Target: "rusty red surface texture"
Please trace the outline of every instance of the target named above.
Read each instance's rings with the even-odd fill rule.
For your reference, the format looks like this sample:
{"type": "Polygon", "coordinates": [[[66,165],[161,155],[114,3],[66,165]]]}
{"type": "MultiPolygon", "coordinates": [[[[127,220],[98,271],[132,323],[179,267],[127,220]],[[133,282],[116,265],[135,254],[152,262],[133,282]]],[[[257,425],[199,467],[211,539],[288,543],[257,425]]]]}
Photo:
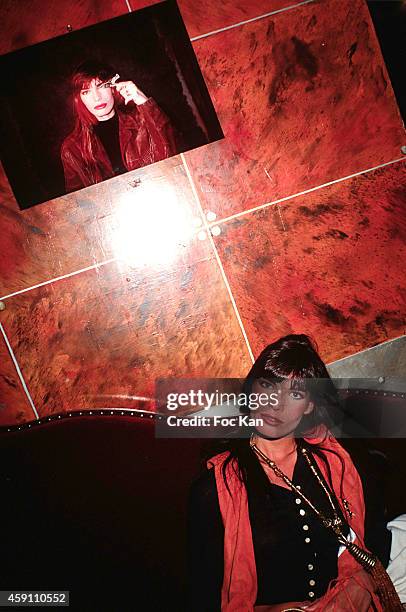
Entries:
{"type": "Polygon", "coordinates": [[[156,377],[243,376],[251,366],[248,351],[218,268],[214,260],[204,260],[192,265],[179,266],[173,269],[164,265],[153,273],[118,264],[111,264],[14,297],[7,301],[7,309],[1,314],[3,324],[40,416],[68,410],[98,407],[132,407],[153,408],[154,404],[141,398],[154,398],[155,381],[156,377]]]}
{"type": "MultiPolygon", "coordinates": [[[[245,0],[223,0],[220,3],[215,0],[209,0],[204,2],[197,2],[194,0],[179,0],[178,5],[190,37],[201,36],[222,28],[229,27],[249,19],[253,19],[265,14],[299,4],[294,0],[251,0],[248,2],[245,0]]],[[[131,7],[135,10],[155,3],[154,1],[134,0],[129,0],[131,7]]]]}
{"type": "Polygon", "coordinates": [[[137,170],[99,185],[56,199],[21,212],[16,203],[4,174],[0,180],[0,234],[2,238],[2,248],[0,252],[0,296],[5,296],[16,291],[53,279],[116,257],[126,256],[121,246],[126,239],[131,245],[137,238],[137,232],[156,234],[155,225],[161,221],[165,227],[164,235],[168,237],[172,234],[177,253],[174,263],[206,256],[208,248],[202,243],[194,241],[194,248],[189,251],[188,246],[194,235],[194,223],[200,214],[181,160],[178,156],[149,167],[137,170]],[[135,224],[134,231],[130,232],[131,224],[135,224]]]}
{"type": "Polygon", "coordinates": [[[406,169],[404,165],[396,164],[334,185],[239,218],[222,225],[222,233],[215,241],[240,312],[251,345],[256,355],[268,343],[287,333],[309,333],[315,338],[325,360],[331,361],[406,333],[406,288],[404,270],[406,255],[406,216],[404,212],[406,193],[406,169]]]}
{"type": "Polygon", "coordinates": [[[15,2],[15,0],[2,0],[0,7],[0,21],[3,35],[0,40],[0,54],[7,53],[69,32],[67,25],[75,30],[127,13],[128,9],[125,0],[75,0],[74,4],[67,0],[58,0],[58,2],[45,2],[41,0],[24,0],[24,2],[15,2]]]}
{"type": "Polygon", "coordinates": [[[195,42],[194,47],[223,129],[226,139],[186,154],[203,206],[222,217],[279,199],[400,157],[400,148],[406,139],[403,126],[366,5],[363,1],[324,0],[305,5],[195,42]]]}
{"type": "Polygon", "coordinates": [[[9,352],[3,337],[0,335],[0,425],[9,424],[22,423],[33,420],[35,416],[21,383],[13,363],[9,356],[9,352]]]}
{"type": "MultiPolygon", "coordinates": [[[[7,36],[3,36],[0,42],[0,54],[5,53],[61,35],[68,33],[67,25],[76,30],[129,12],[129,5],[133,11],[157,4],[155,0],[118,0],[75,0],[74,9],[72,3],[63,0],[53,3],[48,3],[44,11],[44,0],[26,0],[22,3],[18,3],[13,0],[3,0],[0,6],[0,21],[7,36]]],[[[249,0],[251,2],[226,0],[220,3],[213,1],[198,4],[193,0],[180,0],[178,4],[190,37],[200,36],[221,28],[228,27],[249,19],[298,4],[295,0],[249,0]]]]}

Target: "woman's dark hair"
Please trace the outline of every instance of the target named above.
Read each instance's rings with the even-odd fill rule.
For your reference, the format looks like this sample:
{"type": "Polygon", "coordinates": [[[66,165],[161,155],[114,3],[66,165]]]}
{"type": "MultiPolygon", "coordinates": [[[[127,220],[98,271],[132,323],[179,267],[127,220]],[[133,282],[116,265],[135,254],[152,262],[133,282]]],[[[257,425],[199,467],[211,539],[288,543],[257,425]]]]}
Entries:
{"type": "Polygon", "coordinates": [[[71,77],[71,86],[73,94],[74,111],[79,121],[86,125],[97,123],[97,119],[88,110],[83,103],[80,96],[81,91],[90,86],[91,80],[98,79],[102,82],[107,81],[113,77],[116,72],[112,67],[107,64],[102,63],[96,60],[87,60],[76,67],[71,77]]]}
{"type": "MultiPolygon", "coordinates": [[[[93,79],[98,79],[102,82],[109,80],[115,75],[116,71],[110,66],[95,60],[86,60],[76,67],[71,77],[71,86],[73,97],[73,108],[76,120],[74,129],[72,133],[80,147],[82,158],[92,180],[93,183],[100,182],[103,178],[99,169],[96,157],[95,157],[92,144],[92,137],[93,125],[98,123],[97,118],[87,109],[82,100],[80,94],[82,90],[88,87],[93,79]]],[[[116,103],[121,103],[121,97],[114,87],[113,94],[116,103]]]]}
{"type": "MultiPolygon", "coordinates": [[[[328,426],[331,422],[329,412],[338,408],[338,394],[324,363],[318,354],[315,342],[305,334],[290,334],[279,339],[266,347],[261,353],[253,365],[244,382],[243,390],[247,398],[249,398],[254,381],[263,378],[277,383],[287,379],[291,379],[291,388],[309,392],[310,399],[314,404],[314,410],[308,415],[304,415],[295,433],[297,443],[306,447],[321,458],[326,466],[330,483],[332,487],[331,474],[325,452],[334,452],[323,447],[323,443],[314,443],[304,439],[305,434],[310,438],[312,430],[316,431],[318,426],[323,424],[328,426]]],[[[246,437],[229,439],[222,442],[222,450],[228,450],[229,454],[222,467],[223,477],[227,486],[227,466],[231,463],[241,481],[246,484],[248,459],[252,452],[249,446],[249,441],[246,437]]],[[[249,400],[245,405],[245,411],[249,412],[249,400]]]]}

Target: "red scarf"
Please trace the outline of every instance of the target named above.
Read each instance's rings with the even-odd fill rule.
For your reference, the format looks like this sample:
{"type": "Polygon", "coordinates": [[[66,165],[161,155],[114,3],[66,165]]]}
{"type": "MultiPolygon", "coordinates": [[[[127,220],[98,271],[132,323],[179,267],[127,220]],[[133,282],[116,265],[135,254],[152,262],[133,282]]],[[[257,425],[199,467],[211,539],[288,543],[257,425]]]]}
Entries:
{"type": "MultiPolygon", "coordinates": [[[[237,476],[235,459],[227,465],[226,472],[229,491],[226,486],[223,478],[222,467],[229,453],[227,451],[216,456],[209,460],[207,466],[215,470],[216,485],[224,528],[224,574],[221,598],[221,612],[253,612],[257,594],[257,578],[254,551],[249,517],[247,493],[244,485],[237,476]]],[[[349,525],[357,536],[355,543],[365,549],[363,540],[365,508],[361,481],[348,453],[338,443],[334,437],[326,432],[322,438],[309,438],[309,442],[322,443],[323,448],[334,450],[343,460],[345,475],[341,488],[342,465],[338,456],[331,452],[326,452],[331,472],[333,487],[340,504],[341,509],[349,525]],[[342,503],[343,498],[347,500],[353,516],[349,517],[342,503]]],[[[361,567],[348,550],[344,550],[338,559],[338,577],[330,583],[327,593],[316,602],[320,604],[320,611],[325,610],[327,604],[344,585],[361,567]]],[[[370,610],[383,611],[378,597],[371,592],[374,609],[371,604],[370,610]]],[[[315,455],[316,460],[325,478],[327,479],[326,465],[315,455]]],[[[347,609],[356,611],[356,608],[349,599],[347,609]]]]}

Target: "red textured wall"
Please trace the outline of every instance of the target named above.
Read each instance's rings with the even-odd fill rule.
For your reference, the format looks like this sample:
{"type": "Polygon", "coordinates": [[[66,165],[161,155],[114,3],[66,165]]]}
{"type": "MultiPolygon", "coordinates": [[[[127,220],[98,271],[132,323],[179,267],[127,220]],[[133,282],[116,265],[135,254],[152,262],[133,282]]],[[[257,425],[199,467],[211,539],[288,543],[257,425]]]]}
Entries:
{"type": "MultiPolygon", "coordinates": [[[[331,361],[406,333],[404,266],[406,258],[405,168],[400,149],[406,142],[403,126],[364,0],[323,0],[296,4],[290,0],[204,2],[181,0],[179,4],[226,139],[21,212],[3,173],[0,180],[0,297],[6,308],[0,312],[0,424],[15,423],[62,411],[105,406],[132,407],[153,395],[156,376],[243,376],[263,346],[282,334],[303,331],[315,337],[325,360],[331,361]],[[207,238],[199,240],[197,225],[199,220],[207,238]],[[206,212],[216,213],[215,221],[207,222],[206,212]]],[[[54,2],[5,0],[0,7],[2,53],[65,33],[68,22],[75,29],[128,12],[126,0],[83,0],[54,2]]],[[[133,10],[152,3],[129,0],[133,10]]]]}

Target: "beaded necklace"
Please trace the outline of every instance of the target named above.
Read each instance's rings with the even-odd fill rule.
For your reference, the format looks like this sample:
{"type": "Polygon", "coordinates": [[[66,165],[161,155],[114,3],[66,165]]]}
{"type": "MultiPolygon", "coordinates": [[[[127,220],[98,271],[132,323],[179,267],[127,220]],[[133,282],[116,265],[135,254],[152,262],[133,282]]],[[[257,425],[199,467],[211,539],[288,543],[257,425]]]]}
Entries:
{"type": "MultiPolygon", "coordinates": [[[[306,496],[276,464],[256,446],[253,434],[250,441],[250,447],[273,471],[277,477],[281,478],[313,511],[321,520],[325,527],[332,530],[338,538],[340,544],[348,548],[361,564],[366,568],[373,568],[376,558],[364,551],[356,545],[348,541],[343,532],[344,523],[340,516],[332,495],[327,485],[315,465],[314,459],[304,446],[300,449],[317,481],[323,490],[327,498],[332,509],[332,517],[327,516],[313,504],[311,500],[306,496]]],[[[344,505],[349,513],[348,502],[344,505]]]]}
{"type": "MultiPolygon", "coordinates": [[[[307,497],[272,460],[263,453],[255,444],[255,435],[251,434],[250,447],[274,472],[276,476],[282,479],[313,511],[321,520],[324,526],[334,532],[340,544],[346,547],[350,553],[372,577],[377,587],[377,591],[384,610],[388,612],[399,612],[403,610],[402,604],[390,578],[378,558],[361,548],[353,542],[349,542],[343,532],[344,523],[340,516],[332,494],[311,453],[304,447],[300,449],[317,481],[322,488],[328,499],[332,509],[333,515],[331,519],[318,509],[314,505],[307,497]]],[[[349,508],[348,501],[344,499],[342,504],[351,518],[352,514],[349,508]]]]}

